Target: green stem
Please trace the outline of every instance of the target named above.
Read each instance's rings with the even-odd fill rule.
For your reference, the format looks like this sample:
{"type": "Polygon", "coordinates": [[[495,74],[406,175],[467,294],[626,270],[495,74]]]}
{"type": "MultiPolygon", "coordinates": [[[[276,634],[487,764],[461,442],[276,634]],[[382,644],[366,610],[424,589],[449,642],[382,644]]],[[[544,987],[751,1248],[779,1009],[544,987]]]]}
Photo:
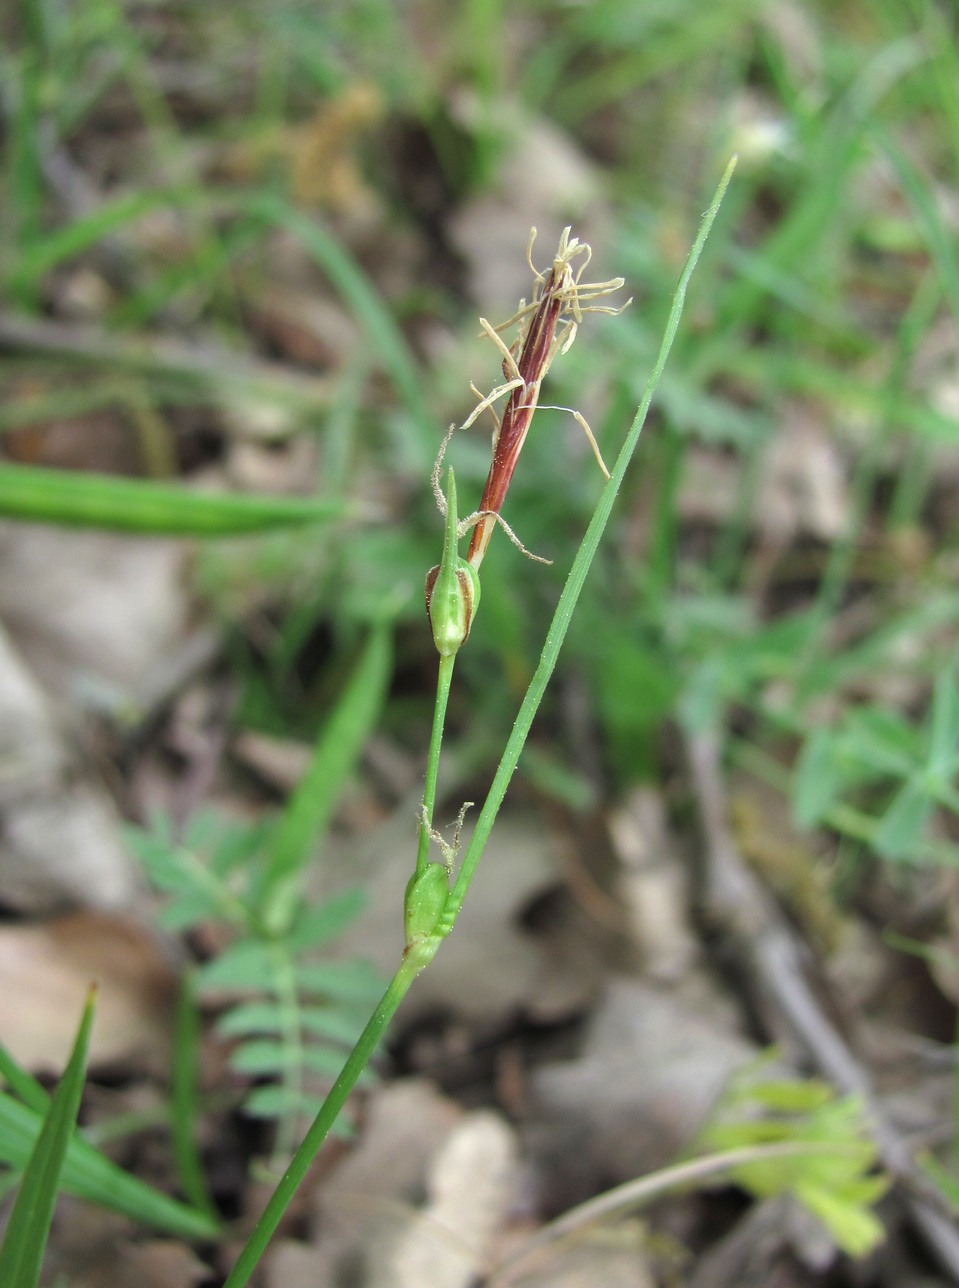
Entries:
{"type": "Polygon", "coordinates": [[[662,374],[679,325],[688,284],[731,178],[735,163],[735,157],[728,165],[710,206],[706,213],[677,285],[659,353],[639,406],[610,478],[603,491],[572,565],[550,626],[540,659],[525,696],[460,868],[447,905],[445,924],[449,931],[455,923],[528,735],[533,720],[553,671],[586,578],[611,514],[613,505],[637,445],[654,392],[662,374]]]}
{"type": "Polygon", "coordinates": [[[216,1219],[216,1212],[206,1187],[194,1134],[197,1118],[197,1095],[199,1018],[197,1010],[195,972],[191,969],[183,976],[177,1000],[174,1022],[173,1058],[171,1076],[171,1104],[173,1152],[176,1171],[185,1197],[198,1209],[216,1219]]]}
{"type": "Polygon", "coordinates": [[[303,1181],[322,1144],[359,1077],[368,1063],[390,1021],[422,966],[418,958],[410,956],[404,959],[354,1047],[305,1137],[285,1171],[227,1278],[222,1288],[243,1288],[276,1230],[283,1215],[303,1181]]]}
{"type": "MultiPolygon", "coordinates": [[[[304,1053],[304,1038],[302,1029],[300,1001],[295,972],[295,967],[283,940],[277,940],[272,945],[273,971],[273,990],[277,1000],[280,1025],[280,1039],[283,1049],[283,1066],[282,1081],[293,1103],[300,1102],[303,1090],[304,1053]]],[[[291,1114],[281,1117],[272,1154],[276,1171],[282,1161],[292,1154],[301,1125],[301,1114],[291,1114]]]]}
{"type": "MultiPolygon", "coordinates": [[[[732,176],[735,158],[728,166],[700,228],[677,286],[660,351],[632,426],[576,556],[547,635],[543,653],[517,717],[436,934],[409,946],[397,971],[270,1200],[225,1283],[224,1288],[244,1287],[348,1096],[417,974],[428,964],[455,921],[553,669],[586,576],[611,513],[612,507],[638,439],[656,387],[677,331],[688,283],[732,176]]],[[[441,693],[445,682],[447,694],[452,670],[441,665],[431,748],[441,738],[446,699],[441,693]]]]}
{"type": "Polygon", "coordinates": [[[432,824],[435,805],[441,745],[445,726],[445,719],[456,653],[440,657],[433,721],[429,749],[423,800],[423,815],[420,822],[419,839],[415,875],[420,876],[427,866],[430,840],[429,828],[432,824]]]}

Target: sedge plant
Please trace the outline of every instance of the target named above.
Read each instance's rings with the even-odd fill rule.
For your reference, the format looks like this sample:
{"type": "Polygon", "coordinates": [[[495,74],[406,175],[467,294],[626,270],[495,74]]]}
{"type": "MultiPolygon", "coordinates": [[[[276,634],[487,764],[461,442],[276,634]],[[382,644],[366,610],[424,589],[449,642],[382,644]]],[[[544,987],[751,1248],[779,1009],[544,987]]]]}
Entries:
{"type": "Polygon", "coordinates": [[[480,400],[466,423],[470,424],[503,397],[508,399],[493,434],[493,459],[478,511],[460,521],[454,473],[448,470],[445,491],[440,485],[443,451],[434,471],[434,490],[445,518],[442,559],[427,577],[427,607],[439,658],[436,696],[414,870],[408,883],[404,903],[405,944],[396,971],[227,1277],[225,1288],[245,1286],[339,1114],[416,977],[429,965],[457,920],[556,662],[588,573],[632,457],[679,324],[688,284],[731,179],[735,162],[731,160],[713,197],[678,281],[660,349],[638,409],[612,470],[607,471],[594,445],[606,482],[568,575],[532,677],[468,845],[460,855],[457,835],[447,844],[433,824],[445,716],[457,654],[467,640],[480,600],[479,568],[495,527],[500,525],[518,545],[522,544],[499,512],[538,404],[541,383],[554,357],[569,348],[586,311],[618,312],[618,308],[597,303],[622,286],[622,278],[588,285],[580,279],[590,257],[589,247],[564,231],[550,268],[544,274],[536,271],[532,301],[501,327],[481,324],[502,357],[504,382],[480,400]],[[520,337],[509,347],[499,334],[518,324],[520,337]],[[459,543],[469,533],[466,557],[459,555],[459,543]],[[434,844],[441,854],[437,860],[430,852],[434,844]]]}

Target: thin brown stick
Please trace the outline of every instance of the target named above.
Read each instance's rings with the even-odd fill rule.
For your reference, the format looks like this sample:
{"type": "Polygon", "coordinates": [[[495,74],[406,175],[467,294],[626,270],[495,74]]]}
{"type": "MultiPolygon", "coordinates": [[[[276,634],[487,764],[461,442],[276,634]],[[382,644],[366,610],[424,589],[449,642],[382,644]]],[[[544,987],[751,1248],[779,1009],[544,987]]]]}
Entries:
{"type": "Polygon", "coordinates": [[[536,1254],[582,1230],[613,1217],[631,1212],[673,1190],[689,1186],[698,1186],[713,1178],[725,1176],[736,1168],[776,1158],[827,1152],[829,1148],[800,1142],[784,1142],[743,1147],[684,1161],[631,1180],[602,1193],[574,1207],[542,1227],[487,1278],[483,1288],[507,1288],[521,1271],[525,1271],[536,1254]]]}
{"type": "Polygon", "coordinates": [[[895,1179],[901,1201],[932,1252],[955,1283],[959,1284],[959,1232],[940,1195],[921,1173],[903,1139],[879,1105],[870,1075],[818,1000],[809,980],[809,950],[738,852],[727,825],[726,799],[722,779],[717,738],[708,734],[689,734],[685,744],[702,823],[704,875],[703,915],[723,935],[756,992],[756,1000],[772,1008],[822,1074],[844,1093],[858,1095],[866,1108],[867,1125],[883,1163],[895,1179]]]}
{"type": "MultiPolygon", "coordinates": [[[[280,365],[217,347],[187,344],[167,337],[149,336],[139,339],[121,338],[91,325],[78,325],[0,312],[0,348],[26,353],[45,354],[79,362],[100,364],[127,372],[180,382],[188,381],[213,394],[217,401],[230,406],[240,394],[247,400],[254,394],[268,403],[292,404],[313,410],[330,402],[330,383],[327,379],[297,374],[280,365]]],[[[253,429],[244,429],[247,436],[274,437],[268,429],[259,434],[253,429]]]]}

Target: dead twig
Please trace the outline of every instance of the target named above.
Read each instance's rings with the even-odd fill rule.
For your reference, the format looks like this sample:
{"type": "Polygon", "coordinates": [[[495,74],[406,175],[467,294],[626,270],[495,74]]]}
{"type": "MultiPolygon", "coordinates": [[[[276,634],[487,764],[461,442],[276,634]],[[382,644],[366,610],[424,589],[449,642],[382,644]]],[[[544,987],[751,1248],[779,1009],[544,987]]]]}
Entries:
{"type": "MultiPolygon", "coordinates": [[[[135,340],[116,336],[90,325],[78,325],[0,312],[0,347],[15,352],[50,355],[82,363],[104,365],[112,369],[173,382],[180,386],[186,382],[212,395],[217,403],[228,407],[247,404],[252,396],[267,406],[273,404],[313,412],[330,402],[330,384],[326,379],[294,373],[283,366],[211,345],[190,344],[157,335],[135,340]]],[[[276,417],[266,419],[258,433],[258,422],[246,416],[241,423],[247,437],[277,437],[276,417]]]]}
{"type": "Polygon", "coordinates": [[[743,1147],[680,1162],[614,1187],[576,1206],[543,1226],[512,1253],[483,1281],[483,1288],[508,1288],[523,1274],[527,1273],[534,1258],[547,1251],[554,1251],[565,1243],[604,1222],[634,1213],[650,1202],[672,1191],[701,1186],[717,1178],[721,1178],[737,1167],[780,1157],[793,1157],[817,1152],[815,1146],[796,1142],[785,1142],[743,1147]]]}
{"type": "Polygon", "coordinates": [[[821,1073],[843,1092],[860,1097],[867,1111],[867,1121],[884,1166],[896,1180],[901,1201],[929,1247],[953,1281],[959,1285],[959,1230],[947,1213],[939,1195],[921,1173],[904,1142],[879,1105],[869,1073],[819,1001],[810,982],[808,949],[738,852],[727,825],[726,801],[720,768],[718,740],[710,734],[688,735],[686,749],[701,818],[704,843],[703,913],[710,925],[723,935],[756,992],[756,1001],[771,1006],[821,1073]]]}

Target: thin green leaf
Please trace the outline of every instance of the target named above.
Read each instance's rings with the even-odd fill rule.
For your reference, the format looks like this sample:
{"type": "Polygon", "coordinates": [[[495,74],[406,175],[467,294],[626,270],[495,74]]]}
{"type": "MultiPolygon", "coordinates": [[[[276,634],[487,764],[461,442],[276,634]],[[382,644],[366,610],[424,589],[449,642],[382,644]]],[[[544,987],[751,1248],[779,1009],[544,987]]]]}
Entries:
{"type": "Polygon", "coordinates": [[[825,816],[841,792],[842,782],[835,769],[836,749],[834,732],[822,726],[813,730],[806,740],[799,755],[794,773],[792,804],[793,818],[799,827],[814,827],[825,816]]]}
{"type": "Polygon", "coordinates": [[[9,1221],[0,1255],[0,1283],[11,1288],[34,1288],[39,1279],[43,1258],[59,1190],[64,1161],[75,1126],[84,1087],[87,1055],[94,1014],[96,989],[90,989],[71,1055],[65,1070],[52,1097],[25,1170],[9,1221]]]}
{"type": "Polygon", "coordinates": [[[127,828],[125,833],[129,847],[140,861],[152,883],[161,891],[172,896],[170,902],[159,911],[159,918],[165,926],[177,929],[193,926],[204,920],[219,918],[245,927],[248,919],[245,910],[221,880],[192,852],[173,843],[169,848],[162,841],[136,828],[127,828]]]}
{"type": "Polygon", "coordinates": [[[349,512],[347,502],[323,498],[270,497],[265,495],[201,493],[182,486],[106,475],[3,463],[0,467],[0,516],[22,520],[158,535],[217,537],[263,531],[285,526],[328,522],[349,512]]]}
{"type": "Polygon", "coordinates": [[[954,776],[959,755],[959,686],[954,675],[944,672],[937,678],[932,703],[929,753],[927,763],[927,771],[932,777],[946,781],[954,776]]]}
{"type": "Polygon", "coordinates": [[[167,209],[178,200],[178,195],[170,190],[154,190],[132,193],[103,203],[90,213],[75,220],[55,232],[49,232],[28,250],[18,256],[15,267],[6,277],[7,286],[14,293],[21,292],[59,263],[80,253],[114,231],[127,225],[156,209],[167,209]]]}
{"type": "MultiPolygon", "coordinates": [[[[289,1020],[278,1004],[271,1002],[251,1002],[241,1004],[225,1012],[217,1021],[215,1027],[221,1037],[230,1038],[256,1035],[278,1035],[284,1032],[289,1020]]],[[[296,1018],[302,1033],[340,1044],[353,1044],[365,1018],[365,1011],[358,1007],[346,1012],[339,1008],[307,1006],[299,1008],[296,1018]]]]}
{"type": "Polygon", "coordinates": [[[304,908],[297,917],[286,940],[288,950],[292,955],[313,948],[321,947],[343,931],[358,916],[366,901],[365,893],[357,887],[314,907],[304,908]]]}
{"type": "Polygon", "coordinates": [[[239,1004],[225,1012],[216,1020],[215,1030],[223,1038],[243,1037],[255,1034],[278,1034],[284,1031],[287,1021],[284,1011],[276,1002],[264,1002],[258,1001],[239,1004]]]}
{"type": "Polygon", "coordinates": [[[340,793],[381,711],[391,667],[391,640],[387,625],[376,625],[341,697],[320,732],[309,765],[284,810],[275,833],[268,867],[263,878],[261,901],[266,925],[274,931],[286,930],[296,910],[300,872],[317,841],[325,831],[340,793]]]}
{"type": "Polygon", "coordinates": [[[230,1065],[236,1072],[252,1076],[261,1076],[281,1074],[295,1063],[298,1053],[281,1040],[258,1038],[242,1044],[235,1049],[230,1057],[230,1065]]]}
{"type": "Polygon", "coordinates": [[[174,1161],[182,1191],[197,1210],[205,1212],[213,1218],[215,1211],[207,1189],[196,1145],[196,1125],[198,1117],[197,1090],[199,1058],[199,1018],[197,1009],[195,972],[187,970],[183,975],[178,996],[174,1025],[170,1083],[171,1089],[172,1139],[174,1161]]]}
{"type": "Polygon", "coordinates": [[[950,1171],[933,1155],[928,1154],[920,1157],[919,1161],[923,1169],[944,1196],[954,1211],[955,1215],[959,1216],[959,1177],[954,1172],[950,1171]]]}
{"type": "Polygon", "coordinates": [[[301,1113],[315,1113],[322,1102],[322,1096],[312,1096],[279,1083],[254,1088],[243,1102],[243,1110],[252,1116],[269,1119],[278,1119],[301,1113]]]}
{"type": "Polygon", "coordinates": [[[303,1049],[301,1056],[303,1066],[312,1072],[320,1074],[332,1081],[339,1072],[343,1062],[343,1051],[327,1046],[319,1046],[311,1045],[303,1049]]]}
{"type": "Polygon", "coordinates": [[[302,992],[348,1002],[355,1001],[362,1004],[378,997],[382,989],[382,980],[376,970],[364,961],[346,961],[299,965],[295,967],[297,986],[302,992]]]}
{"type": "Polygon", "coordinates": [[[835,1098],[835,1090],[827,1083],[819,1079],[809,1078],[749,1083],[743,1089],[742,1098],[760,1105],[766,1109],[782,1113],[801,1113],[813,1111],[826,1105],[835,1098]]]}
{"type": "Polygon", "coordinates": [[[197,968],[197,981],[201,990],[216,988],[251,989],[269,989],[274,971],[274,950],[271,944],[259,940],[241,939],[228,946],[219,956],[197,968]]]}
{"type": "Polygon", "coordinates": [[[880,1180],[870,1185],[858,1202],[846,1199],[832,1190],[800,1182],[796,1188],[796,1197],[817,1216],[829,1232],[837,1246],[852,1257],[864,1256],[884,1240],[885,1232],[882,1223],[866,1205],[878,1199],[887,1185],[880,1180]]]}
{"type": "Polygon", "coordinates": [[[182,896],[175,901],[159,909],[156,914],[158,923],[169,931],[181,931],[193,928],[204,922],[215,920],[223,916],[223,908],[216,899],[206,895],[195,894],[182,896]]]}
{"type": "Polygon", "coordinates": [[[456,920],[526,741],[531,726],[557,662],[578,601],[639,440],[653,396],[663,372],[679,326],[688,286],[733,174],[735,158],[730,161],[703,219],[678,281],[660,347],[640,403],[609,479],[601,494],[581,544],[574,559],[538,661],[468,845],[465,850],[447,908],[447,917],[456,920]]]}
{"type": "MultiPolygon", "coordinates": [[[[212,808],[201,808],[191,814],[182,830],[181,845],[196,851],[212,850],[222,842],[224,838],[232,832],[243,832],[243,825],[231,824],[221,812],[212,808]]],[[[161,836],[168,845],[174,844],[174,831],[171,819],[167,815],[163,821],[161,836]]]]}
{"type": "Polygon", "coordinates": [[[335,1008],[305,1008],[300,1011],[298,1019],[301,1029],[311,1036],[346,1045],[352,1045],[358,1036],[366,1016],[365,1004],[362,1010],[357,1006],[346,1012],[339,1007],[335,1008]]]}
{"type": "Polygon", "coordinates": [[[0,1078],[6,1081],[12,1092],[27,1105],[41,1114],[45,1114],[49,1101],[49,1095],[37,1079],[19,1065],[7,1049],[0,1044],[0,1078]]]}
{"type": "MultiPolygon", "coordinates": [[[[149,1187],[114,1164],[81,1138],[74,1136],[69,1145],[61,1177],[61,1190],[122,1214],[139,1223],[187,1239],[207,1239],[216,1237],[220,1226],[211,1218],[149,1187]]],[[[0,1161],[19,1169],[25,1166],[42,1125],[42,1115],[0,1091],[0,1161]]]]}
{"type": "Polygon", "coordinates": [[[873,839],[874,848],[879,855],[891,861],[903,861],[916,857],[926,822],[933,809],[933,802],[920,782],[911,779],[905,783],[895,796],[880,822],[873,839]]]}
{"type": "Polygon", "coordinates": [[[902,149],[897,146],[884,126],[876,120],[872,120],[869,126],[898,177],[904,194],[912,206],[935,267],[936,274],[955,317],[959,321],[959,263],[952,234],[945,219],[937,208],[934,185],[913,164],[902,149]]]}
{"type": "Polygon", "coordinates": [[[210,870],[219,877],[224,877],[254,861],[260,859],[276,826],[275,818],[270,817],[255,823],[233,824],[224,826],[221,819],[221,832],[215,843],[210,858],[210,870]]]}
{"type": "Polygon", "coordinates": [[[843,757],[852,765],[860,766],[874,775],[886,775],[896,778],[904,778],[916,767],[919,743],[917,730],[895,711],[875,706],[857,708],[847,714],[840,736],[840,745],[843,757]]]}

